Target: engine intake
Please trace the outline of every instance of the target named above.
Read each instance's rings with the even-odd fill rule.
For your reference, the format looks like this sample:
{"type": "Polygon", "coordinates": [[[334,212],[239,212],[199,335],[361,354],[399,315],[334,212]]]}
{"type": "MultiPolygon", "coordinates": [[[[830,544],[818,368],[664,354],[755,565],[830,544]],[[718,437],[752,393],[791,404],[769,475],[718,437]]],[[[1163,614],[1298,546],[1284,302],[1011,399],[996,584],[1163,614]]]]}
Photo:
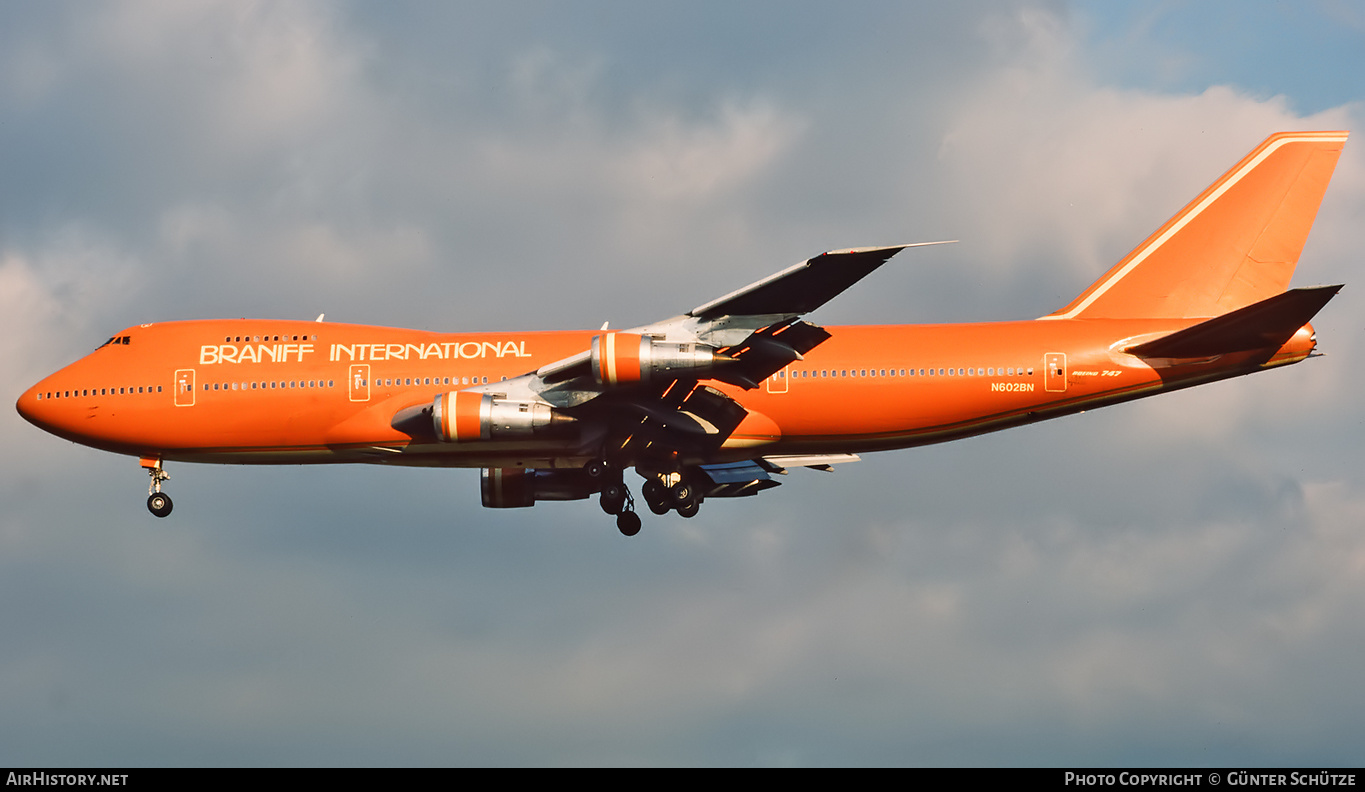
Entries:
{"type": "Polygon", "coordinates": [[[704,378],[719,366],[736,361],[718,354],[714,348],[704,344],[689,342],[666,342],[637,334],[611,332],[593,337],[591,345],[591,365],[596,382],[608,386],[647,383],[656,379],[672,380],[682,377],[704,378]]]}
{"type": "Polygon", "coordinates": [[[486,441],[491,439],[528,437],[554,426],[572,423],[575,419],[557,412],[549,405],[542,402],[502,399],[486,393],[458,391],[441,394],[435,398],[432,417],[436,435],[441,441],[460,443],[486,441]]]}

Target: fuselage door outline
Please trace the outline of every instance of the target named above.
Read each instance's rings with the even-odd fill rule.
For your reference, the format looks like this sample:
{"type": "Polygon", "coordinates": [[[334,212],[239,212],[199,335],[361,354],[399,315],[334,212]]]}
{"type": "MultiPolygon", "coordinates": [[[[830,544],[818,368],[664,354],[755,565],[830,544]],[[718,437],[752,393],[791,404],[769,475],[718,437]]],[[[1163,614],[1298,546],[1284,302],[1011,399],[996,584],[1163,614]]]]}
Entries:
{"type": "Polygon", "coordinates": [[[175,371],[174,382],[174,404],[178,407],[184,407],[195,406],[195,369],[180,369],[175,371]]]}
{"type": "Polygon", "coordinates": [[[789,371],[785,368],[769,376],[765,382],[766,390],[770,393],[784,393],[788,392],[789,386],[788,379],[789,371]]]}
{"type": "Polygon", "coordinates": [[[368,401],[370,397],[369,378],[369,364],[354,364],[350,366],[348,379],[349,399],[353,402],[361,402],[368,401]]]}
{"type": "Polygon", "coordinates": [[[1055,352],[1045,354],[1044,360],[1045,376],[1045,390],[1051,392],[1065,392],[1067,388],[1066,363],[1066,353],[1055,352]]]}

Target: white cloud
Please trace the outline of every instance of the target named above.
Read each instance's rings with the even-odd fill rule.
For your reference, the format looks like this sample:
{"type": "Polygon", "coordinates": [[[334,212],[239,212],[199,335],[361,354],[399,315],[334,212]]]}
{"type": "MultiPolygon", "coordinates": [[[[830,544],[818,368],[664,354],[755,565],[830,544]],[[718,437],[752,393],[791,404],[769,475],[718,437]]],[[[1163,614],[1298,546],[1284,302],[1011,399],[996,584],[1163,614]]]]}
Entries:
{"type": "Polygon", "coordinates": [[[74,226],[67,228],[35,251],[19,247],[0,250],[0,352],[7,391],[17,393],[51,372],[52,361],[70,362],[104,340],[100,319],[107,315],[108,303],[119,304],[137,290],[138,263],[124,252],[74,226]]]}
{"type": "MultiPolygon", "coordinates": [[[[1292,113],[1284,97],[1262,98],[1225,86],[1213,86],[1196,95],[1171,95],[1099,85],[1089,81],[1086,59],[1100,55],[1081,51],[1072,43],[1075,32],[1054,16],[1027,9],[991,25],[1004,66],[962,95],[951,112],[941,151],[957,209],[978,219],[980,241],[1002,267],[1048,254],[1061,257],[1052,262],[1073,272],[1082,286],[1098,276],[1272,132],[1296,129],[1335,129],[1351,126],[1351,108],[1337,108],[1306,118],[1292,113]]],[[[1338,175],[1332,190],[1349,189],[1357,175],[1338,175]]]]}
{"type": "Polygon", "coordinates": [[[345,87],[355,79],[364,55],[358,40],[340,38],[327,5],[305,2],[282,4],[228,1],[177,3],[170,7],[154,2],[130,2],[101,7],[85,21],[84,31],[96,60],[91,68],[112,68],[141,83],[141,100],[158,105],[168,102],[192,113],[197,135],[214,156],[267,146],[322,129],[325,124],[338,121],[336,114],[345,100],[345,87]]]}

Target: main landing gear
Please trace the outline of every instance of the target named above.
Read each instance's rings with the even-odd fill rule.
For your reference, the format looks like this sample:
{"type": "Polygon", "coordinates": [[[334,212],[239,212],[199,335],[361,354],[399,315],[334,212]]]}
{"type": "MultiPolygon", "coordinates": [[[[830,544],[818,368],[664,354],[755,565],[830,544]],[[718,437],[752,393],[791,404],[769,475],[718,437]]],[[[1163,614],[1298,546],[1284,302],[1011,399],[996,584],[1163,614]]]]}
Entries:
{"type": "Polygon", "coordinates": [[[593,460],[585,467],[585,471],[590,479],[601,481],[599,505],[606,514],[615,515],[618,529],[625,536],[637,535],[642,525],[639,515],[634,511],[634,500],[629,490],[624,483],[621,471],[608,465],[601,460],[593,460]]]}
{"type": "MultiPolygon", "coordinates": [[[[600,482],[599,505],[606,514],[616,516],[618,529],[624,536],[635,536],[641,528],[641,519],[635,509],[635,502],[623,480],[621,470],[601,460],[591,460],[584,469],[589,479],[600,482]]],[[[679,473],[647,475],[641,493],[646,505],[653,514],[662,515],[674,510],[683,518],[691,518],[698,513],[702,499],[695,486],[679,473]]]]}
{"type": "Polygon", "coordinates": [[[169,475],[163,470],[160,458],[148,459],[144,458],[141,463],[151,477],[147,507],[152,514],[159,518],[164,518],[171,513],[173,506],[171,498],[166,494],[161,492],[161,483],[169,479],[169,475]]]}

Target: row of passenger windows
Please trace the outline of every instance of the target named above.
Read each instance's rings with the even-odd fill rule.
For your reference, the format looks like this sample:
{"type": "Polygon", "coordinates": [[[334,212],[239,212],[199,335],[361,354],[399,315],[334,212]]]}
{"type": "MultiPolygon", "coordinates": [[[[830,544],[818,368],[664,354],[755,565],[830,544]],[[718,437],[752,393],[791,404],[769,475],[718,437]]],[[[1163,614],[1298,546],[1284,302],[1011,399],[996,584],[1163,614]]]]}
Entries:
{"type": "MultiPolygon", "coordinates": [[[[210,383],[203,384],[203,390],[257,390],[303,388],[335,388],[335,380],[299,380],[297,381],[281,381],[210,383]]],[[[376,378],[373,382],[374,387],[392,387],[434,385],[467,385],[488,384],[489,377],[469,376],[457,377],[397,378],[376,378]]],[[[366,379],[358,379],[354,383],[355,387],[368,387],[371,383],[366,379]]]]}
{"type": "MultiPolygon", "coordinates": [[[[980,368],[965,368],[818,370],[792,371],[792,378],[888,377],[977,376],[1033,376],[1033,368],[995,367],[980,368]]],[[[293,380],[289,381],[276,381],[216,383],[203,383],[203,390],[255,390],[335,387],[335,380],[293,380]]],[[[488,384],[488,376],[455,376],[451,377],[401,378],[375,378],[374,387],[393,387],[435,385],[467,385],[488,384]]],[[[89,389],[40,393],[38,399],[68,398],[86,396],[162,392],[162,386],[129,387],[89,389]]],[[[368,387],[370,382],[364,379],[357,379],[355,387],[368,387]]],[[[786,378],[784,371],[778,374],[778,378],[786,378]]]]}
{"type": "MultiPolygon", "coordinates": [[[[288,381],[233,382],[229,383],[203,383],[203,391],[254,390],[313,388],[335,388],[335,380],[293,380],[288,381]]],[[[148,393],[161,393],[164,386],[117,387],[115,388],[99,388],[46,392],[37,394],[37,400],[148,393]]],[[[456,377],[400,378],[376,378],[373,384],[377,387],[436,385],[455,385],[488,384],[488,376],[456,377]]],[[[367,388],[370,384],[368,380],[358,380],[357,386],[367,388]]],[[[188,390],[188,385],[182,383],[181,387],[188,390]]]]}
{"type": "Polygon", "coordinates": [[[305,381],[294,381],[245,382],[219,383],[206,383],[202,386],[205,391],[212,390],[285,389],[294,388],[311,388],[334,387],[334,381],[313,380],[305,381]]]}
{"type": "Polygon", "coordinates": [[[279,341],[317,341],[319,337],[315,334],[310,336],[306,334],[302,335],[291,335],[285,334],[283,335],[225,336],[225,343],[238,343],[247,342],[247,343],[279,341]]]}
{"type": "MultiPolygon", "coordinates": [[[[802,378],[857,377],[899,377],[966,376],[1032,376],[1034,372],[1033,368],[1016,367],[967,367],[969,368],[871,369],[826,370],[802,370],[792,371],[792,379],[802,378]]],[[[777,373],[778,378],[785,378],[785,371],[777,373]]]]}
{"type": "MultiPolygon", "coordinates": [[[[373,383],[375,387],[391,387],[433,385],[476,385],[489,383],[489,377],[469,376],[457,377],[399,378],[376,378],[373,383]]],[[[362,387],[369,384],[367,380],[361,379],[357,382],[362,387]]],[[[500,380],[504,381],[508,378],[503,376],[500,380]]]]}
{"type": "Polygon", "coordinates": [[[129,386],[116,388],[96,388],[39,393],[36,397],[40,400],[47,399],[73,398],[109,395],[122,395],[148,393],[162,393],[162,386],[143,386],[133,387],[129,386]]]}

